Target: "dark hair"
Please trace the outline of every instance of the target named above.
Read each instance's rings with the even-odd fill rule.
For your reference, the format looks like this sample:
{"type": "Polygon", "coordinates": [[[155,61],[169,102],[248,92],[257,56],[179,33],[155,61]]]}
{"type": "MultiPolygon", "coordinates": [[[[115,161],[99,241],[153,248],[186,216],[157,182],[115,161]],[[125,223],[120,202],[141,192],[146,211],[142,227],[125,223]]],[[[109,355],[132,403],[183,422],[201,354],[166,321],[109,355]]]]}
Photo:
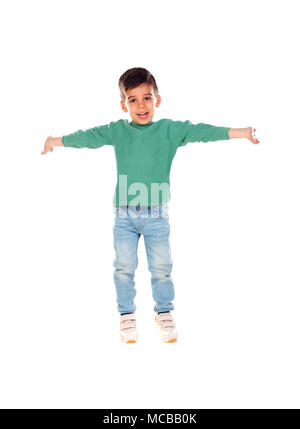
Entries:
{"type": "Polygon", "coordinates": [[[126,96],[125,91],[132,89],[144,83],[150,84],[153,88],[155,96],[157,96],[158,92],[157,84],[154,77],[149,71],[144,68],[137,67],[129,69],[122,74],[119,80],[119,85],[121,100],[126,101],[126,96]]]}

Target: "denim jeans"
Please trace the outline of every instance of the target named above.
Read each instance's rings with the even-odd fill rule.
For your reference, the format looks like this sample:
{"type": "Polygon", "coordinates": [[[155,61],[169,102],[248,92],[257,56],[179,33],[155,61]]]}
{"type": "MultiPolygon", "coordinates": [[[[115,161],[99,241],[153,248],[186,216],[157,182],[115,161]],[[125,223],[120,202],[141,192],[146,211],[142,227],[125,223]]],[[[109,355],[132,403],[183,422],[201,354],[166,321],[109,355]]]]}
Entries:
{"type": "Polygon", "coordinates": [[[134,301],[136,294],[135,283],[134,278],[136,269],[138,265],[138,258],[137,253],[139,238],[143,233],[148,263],[148,268],[151,274],[151,279],[152,295],[155,302],[154,311],[158,312],[169,311],[175,309],[172,301],[175,297],[173,282],[171,276],[171,272],[173,263],[171,255],[169,238],[170,230],[168,210],[168,204],[165,204],[157,206],[120,206],[114,207],[114,217],[113,234],[114,240],[115,256],[113,264],[114,268],[114,280],[117,298],[117,308],[120,314],[134,312],[136,308],[134,301]]]}

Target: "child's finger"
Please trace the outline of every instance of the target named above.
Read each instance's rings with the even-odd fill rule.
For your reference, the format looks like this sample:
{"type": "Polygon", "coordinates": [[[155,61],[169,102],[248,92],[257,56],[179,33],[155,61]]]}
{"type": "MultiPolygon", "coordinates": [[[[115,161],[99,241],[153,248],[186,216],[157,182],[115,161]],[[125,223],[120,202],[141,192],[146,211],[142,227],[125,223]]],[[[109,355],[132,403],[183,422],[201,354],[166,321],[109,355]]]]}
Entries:
{"type": "Polygon", "coordinates": [[[46,154],[48,151],[49,150],[47,146],[45,146],[44,151],[43,149],[42,154],[46,154]]]}

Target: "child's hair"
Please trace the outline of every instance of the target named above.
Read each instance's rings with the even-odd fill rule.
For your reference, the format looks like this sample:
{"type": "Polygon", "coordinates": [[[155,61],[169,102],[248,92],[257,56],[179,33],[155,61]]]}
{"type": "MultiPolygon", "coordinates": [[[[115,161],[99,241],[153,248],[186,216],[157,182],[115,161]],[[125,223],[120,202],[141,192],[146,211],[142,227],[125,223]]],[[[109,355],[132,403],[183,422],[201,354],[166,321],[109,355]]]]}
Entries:
{"type": "Polygon", "coordinates": [[[132,89],[144,83],[150,84],[152,86],[155,96],[159,95],[158,94],[158,90],[156,82],[154,77],[149,71],[144,68],[137,67],[129,69],[122,74],[119,80],[119,85],[121,100],[125,102],[126,98],[125,91],[132,89]]]}

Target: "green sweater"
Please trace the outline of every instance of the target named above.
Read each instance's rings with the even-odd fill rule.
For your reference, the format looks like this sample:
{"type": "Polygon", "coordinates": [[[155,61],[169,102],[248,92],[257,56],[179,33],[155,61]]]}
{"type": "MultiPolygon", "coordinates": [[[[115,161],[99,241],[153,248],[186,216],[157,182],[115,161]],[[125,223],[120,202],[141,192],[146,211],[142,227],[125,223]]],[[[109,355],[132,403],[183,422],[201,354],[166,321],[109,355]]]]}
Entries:
{"type": "Polygon", "coordinates": [[[117,121],[84,130],[80,130],[62,137],[62,142],[65,147],[96,149],[104,145],[114,146],[118,175],[113,202],[114,206],[133,205],[152,206],[167,203],[171,198],[169,177],[172,162],[178,147],[184,146],[189,142],[205,142],[229,139],[228,127],[219,127],[203,123],[193,124],[188,120],[184,121],[176,121],[169,119],[163,119],[143,125],[121,119],[117,121]]]}

